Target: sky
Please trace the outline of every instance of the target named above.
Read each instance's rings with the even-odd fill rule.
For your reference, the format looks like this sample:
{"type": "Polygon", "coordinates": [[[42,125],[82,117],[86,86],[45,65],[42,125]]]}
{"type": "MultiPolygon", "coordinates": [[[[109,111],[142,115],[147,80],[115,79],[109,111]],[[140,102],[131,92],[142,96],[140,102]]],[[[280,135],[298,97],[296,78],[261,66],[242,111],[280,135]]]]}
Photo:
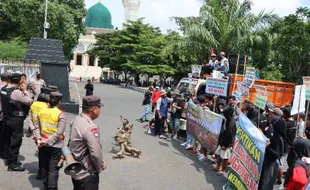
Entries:
{"type": "MultiPolygon", "coordinates": [[[[199,16],[199,9],[202,5],[201,0],[140,0],[139,17],[143,17],[145,18],[144,22],[149,23],[154,26],[159,27],[165,33],[167,29],[177,29],[176,24],[172,22],[170,18],[174,16],[179,16],[183,17],[192,16],[199,16]]],[[[285,16],[296,11],[296,8],[301,6],[304,7],[310,7],[310,0],[252,0],[254,4],[253,11],[254,13],[258,13],[262,10],[271,11],[281,16],[285,16]]],[[[120,29],[122,28],[122,24],[124,20],[124,9],[122,4],[122,0],[101,0],[101,1],[110,11],[112,15],[112,24],[120,29]]],[[[97,3],[99,0],[85,0],[86,7],[88,8],[97,3]]]]}

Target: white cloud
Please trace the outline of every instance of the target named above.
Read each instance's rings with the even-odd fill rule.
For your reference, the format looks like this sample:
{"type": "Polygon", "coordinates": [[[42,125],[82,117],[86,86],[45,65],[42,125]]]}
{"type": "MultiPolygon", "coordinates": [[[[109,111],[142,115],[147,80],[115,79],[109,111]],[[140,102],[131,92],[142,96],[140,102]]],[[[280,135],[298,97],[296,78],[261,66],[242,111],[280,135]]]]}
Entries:
{"type": "MultiPolygon", "coordinates": [[[[176,29],[177,27],[170,19],[170,17],[179,16],[183,17],[190,16],[195,16],[199,15],[199,10],[202,4],[200,0],[141,0],[141,3],[139,13],[139,17],[145,17],[145,22],[152,24],[152,25],[160,27],[164,32],[168,29],[176,29]]],[[[254,5],[253,10],[254,13],[258,13],[264,9],[267,11],[272,11],[280,16],[284,16],[295,12],[296,8],[302,5],[301,0],[253,0],[254,5]]],[[[124,17],[124,10],[122,4],[122,0],[102,0],[102,2],[110,11],[112,15],[113,23],[117,27],[121,28],[124,17]]],[[[87,8],[88,8],[98,2],[98,0],[85,0],[87,8]]]]}

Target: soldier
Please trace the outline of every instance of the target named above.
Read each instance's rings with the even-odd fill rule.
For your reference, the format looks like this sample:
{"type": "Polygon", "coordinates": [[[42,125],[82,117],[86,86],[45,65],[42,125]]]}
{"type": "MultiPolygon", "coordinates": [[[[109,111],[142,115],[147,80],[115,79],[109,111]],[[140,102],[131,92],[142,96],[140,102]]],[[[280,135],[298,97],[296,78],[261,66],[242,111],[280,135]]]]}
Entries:
{"type": "MultiPolygon", "coordinates": [[[[4,131],[3,120],[3,116],[1,102],[0,100],[0,157],[3,158],[7,158],[7,155],[4,155],[4,131]]],[[[1,74],[1,82],[0,89],[2,89],[2,87],[6,87],[7,86],[9,82],[9,78],[11,74],[6,72],[6,73],[1,74]]]]}
{"type": "Polygon", "coordinates": [[[42,168],[41,169],[44,184],[44,188],[48,190],[57,190],[58,188],[59,169],[60,169],[57,165],[60,159],[62,154],[61,149],[64,145],[64,134],[66,126],[66,121],[64,112],[59,109],[60,104],[62,99],[62,94],[58,92],[51,92],[50,97],[49,105],[47,108],[43,108],[38,114],[35,126],[34,132],[38,148],[39,148],[39,161],[42,168]]]}
{"type": "Polygon", "coordinates": [[[25,170],[18,161],[19,151],[22,144],[23,130],[24,119],[25,119],[33,100],[31,98],[27,90],[27,86],[23,83],[21,85],[21,74],[12,74],[10,78],[10,84],[5,88],[1,88],[1,100],[2,108],[4,119],[4,123],[6,131],[5,132],[5,136],[9,139],[5,139],[5,144],[6,145],[9,145],[7,149],[5,146],[5,152],[8,152],[8,171],[23,171],[25,170]]]}
{"type": "Polygon", "coordinates": [[[103,154],[102,147],[100,141],[100,135],[98,127],[93,121],[100,115],[100,108],[104,105],[100,103],[100,98],[95,96],[88,96],[83,98],[83,102],[82,113],[78,116],[72,121],[70,130],[69,141],[68,145],[74,156],[76,160],[82,162],[84,165],[84,169],[77,173],[72,176],[72,180],[74,188],[74,190],[99,190],[99,173],[104,170],[107,166],[103,159],[103,154]]]}

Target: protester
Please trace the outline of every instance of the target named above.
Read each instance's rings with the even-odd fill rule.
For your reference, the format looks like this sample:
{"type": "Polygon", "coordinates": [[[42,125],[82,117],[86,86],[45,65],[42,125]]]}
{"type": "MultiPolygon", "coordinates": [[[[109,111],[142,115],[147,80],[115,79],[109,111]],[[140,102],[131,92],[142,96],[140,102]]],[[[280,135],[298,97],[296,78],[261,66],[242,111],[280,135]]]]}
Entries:
{"type": "Polygon", "coordinates": [[[216,164],[216,171],[217,169],[219,175],[223,175],[227,167],[229,160],[231,152],[231,149],[235,139],[236,131],[236,122],[233,116],[234,111],[232,107],[226,107],[223,111],[223,117],[224,115],[226,121],[225,122],[221,129],[218,142],[219,145],[215,153],[217,161],[216,164]],[[222,166],[220,169],[221,159],[222,161],[222,166]]]}
{"type": "Polygon", "coordinates": [[[163,89],[160,93],[161,97],[157,100],[156,105],[155,124],[156,122],[155,127],[154,134],[155,136],[159,136],[159,138],[165,139],[167,138],[163,135],[164,133],[164,126],[167,118],[168,110],[168,105],[169,101],[167,97],[167,92],[164,90],[163,89]]]}
{"type": "Polygon", "coordinates": [[[155,89],[155,91],[153,91],[151,101],[152,99],[152,111],[153,113],[156,106],[157,100],[160,98],[161,94],[159,90],[159,86],[156,86],[155,89]]]}
{"type": "Polygon", "coordinates": [[[268,112],[268,119],[270,122],[274,131],[271,137],[266,146],[265,155],[259,183],[258,190],[266,190],[273,189],[274,185],[279,173],[279,164],[278,160],[284,155],[284,141],[282,137],[285,133],[285,127],[283,127],[285,122],[281,119],[281,115],[283,115],[283,112],[278,108],[273,108],[275,109],[270,109],[268,112]]]}
{"type": "Polygon", "coordinates": [[[223,99],[219,99],[218,104],[217,102],[216,113],[222,115],[223,111],[223,110],[226,106],[226,100],[223,99]]]}
{"type": "Polygon", "coordinates": [[[289,190],[303,190],[308,180],[309,174],[308,165],[309,167],[310,147],[310,140],[301,138],[298,138],[293,144],[296,155],[297,155],[297,159],[294,163],[288,170],[285,182],[286,189],[289,190]]]}
{"type": "Polygon", "coordinates": [[[172,113],[171,114],[171,119],[170,124],[171,134],[174,140],[178,139],[177,138],[177,134],[179,129],[181,115],[182,113],[182,101],[180,99],[180,95],[178,91],[174,91],[173,93],[172,91],[173,100],[171,106],[172,113]]]}
{"type": "Polygon", "coordinates": [[[142,106],[144,107],[144,111],[139,120],[141,122],[146,122],[150,121],[148,119],[149,109],[150,111],[151,96],[153,89],[152,87],[148,87],[150,88],[145,92],[143,101],[142,102],[142,106]]]}
{"type": "Polygon", "coordinates": [[[300,114],[296,116],[297,124],[297,137],[305,137],[305,113],[301,112],[303,113],[300,113],[300,114]]]}

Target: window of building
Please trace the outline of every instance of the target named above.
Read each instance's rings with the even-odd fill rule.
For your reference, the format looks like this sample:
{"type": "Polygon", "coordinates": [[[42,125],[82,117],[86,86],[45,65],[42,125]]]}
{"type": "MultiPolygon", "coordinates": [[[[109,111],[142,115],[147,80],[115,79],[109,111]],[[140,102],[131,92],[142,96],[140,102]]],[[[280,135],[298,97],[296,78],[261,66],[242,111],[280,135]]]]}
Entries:
{"type": "Polygon", "coordinates": [[[95,56],[90,55],[89,58],[89,66],[95,66],[95,56]]]}
{"type": "Polygon", "coordinates": [[[76,65],[82,65],[82,55],[80,54],[77,55],[76,65]]]}

